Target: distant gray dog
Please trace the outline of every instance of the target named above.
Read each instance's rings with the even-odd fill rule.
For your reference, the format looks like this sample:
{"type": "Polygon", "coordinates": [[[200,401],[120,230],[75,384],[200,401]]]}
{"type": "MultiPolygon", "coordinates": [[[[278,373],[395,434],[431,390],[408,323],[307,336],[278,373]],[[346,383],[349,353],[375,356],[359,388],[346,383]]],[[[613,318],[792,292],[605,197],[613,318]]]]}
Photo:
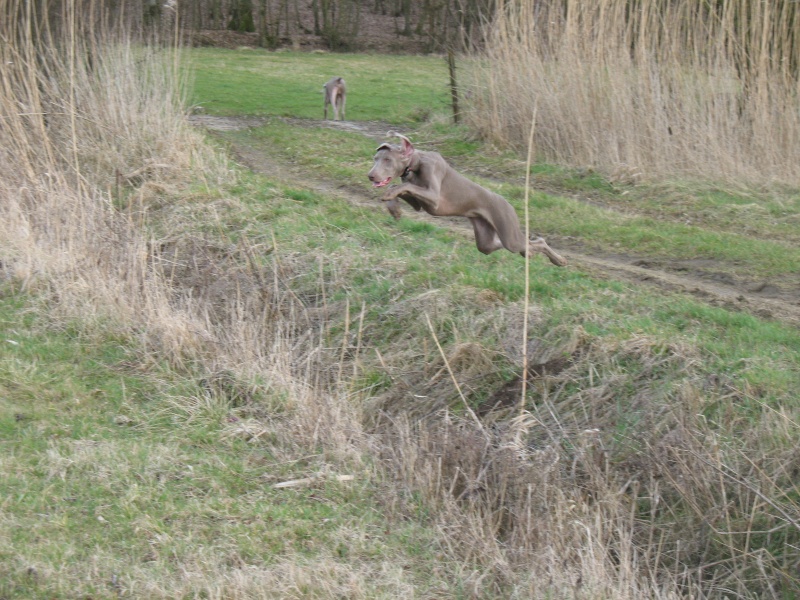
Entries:
{"type": "Polygon", "coordinates": [[[503,248],[512,252],[530,256],[534,253],[544,253],[554,265],[565,266],[567,261],[551,249],[542,237],[526,241],[514,209],[503,197],[480,186],[457,172],[437,152],[417,151],[406,137],[396,133],[389,132],[401,139],[402,145],[385,143],[378,147],[373,166],[367,175],[374,187],[386,187],[393,179],[400,178],[402,183],[387,190],[381,198],[394,218],[399,218],[401,213],[398,204],[398,198],[404,200],[417,211],[422,209],[434,216],[465,216],[472,222],[478,250],[486,255],[503,248]]]}
{"type": "Polygon", "coordinates": [[[346,89],[343,77],[333,77],[323,86],[324,100],[324,119],[328,119],[328,107],[330,104],[333,108],[334,120],[339,120],[339,113],[341,110],[341,120],[345,120],[346,89]]]}

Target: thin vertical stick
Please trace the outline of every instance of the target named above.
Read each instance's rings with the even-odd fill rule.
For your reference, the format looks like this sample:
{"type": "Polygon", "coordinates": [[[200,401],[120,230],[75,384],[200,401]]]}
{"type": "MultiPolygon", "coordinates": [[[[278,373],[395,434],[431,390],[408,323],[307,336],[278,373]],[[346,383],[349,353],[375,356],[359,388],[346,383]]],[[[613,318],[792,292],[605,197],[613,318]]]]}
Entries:
{"type": "Polygon", "coordinates": [[[361,312],[360,311],[358,331],[357,334],[356,347],[353,364],[353,381],[357,376],[360,363],[360,356],[364,322],[366,301],[362,301],[361,312]]]}
{"type": "MultiPolygon", "coordinates": [[[[328,312],[326,289],[324,272],[323,257],[319,257],[319,279],[322,298],[323,314],[327,316],[328,312]]],[[[325,317],[325,334],[329,336],[331,323],[329,318],[325,317]]]]}
{"type": "Polygon", "coordinates": [[[449,362],[439,342],[429,316],[426,312],[426,320],[431,333],[449,374],[470,417],[474,420],[476,424],[486,437],[488,439],[490,439],[484,428],[482,423],[469,405],[450,367],[449,362]]]}
{"type": "Polygon", "coordinates": [[[350,309],[349,298],[346,299],[345,318],[344,331],[341,348],[340,357],[338,377],[337,379],[339,383],[341,383],[343,371],[343,367],[345,355],[348,345],[348,340],[350,333],[350,309]]]}
{"type": "MultiPolygon", "coordinates": [[[[522,417],[525,409],[525,401],[527,389],[528,365],[528,318],[530,299],[530,291],[529,287],[530,277],[530,252],[526,251],[525,256],[524,308],[522,338],[522,377],[521,394],[519,404],[519,416],[522,417]]],[[[530,174],[532,159],[533,142],[538,106],[538,101],[534,106],[528,142],[528,149],[526,163],[524,203],[525,238],[527,244],[530,238],[529,208],[530,174]]],[[[521,434],[521,426],[516,433],[517,443],[521,434]]],[[[519,419],[519,424],[524,423],[523,419],[519,419]]]]}

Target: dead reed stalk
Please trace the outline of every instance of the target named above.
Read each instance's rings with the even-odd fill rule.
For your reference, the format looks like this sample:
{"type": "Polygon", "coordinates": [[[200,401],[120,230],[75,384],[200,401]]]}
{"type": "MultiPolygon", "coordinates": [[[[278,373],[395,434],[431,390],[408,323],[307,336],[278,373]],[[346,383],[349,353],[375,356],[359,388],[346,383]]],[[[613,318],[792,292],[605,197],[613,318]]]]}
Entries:
{"type": "Polygon", "coordinates": [[[569,165],[598,167],[611,174],[618,169],[636,169],[649,178],[693,177],[754,183],[796,184],[800,175],[800,45],[796,34],[800,13],[795,2],[753,3],[746,0],[726,0],[709,5],[685,0],[678,2],[568,2],[515,0],[500,3],[488,34],[486,49],[473,57],[473,68],[463,70],[471,77],[467,121],[489,139],[524,150],[524,134],[535,104],[538,108],[536,144],[540,159],[569,165]]]}

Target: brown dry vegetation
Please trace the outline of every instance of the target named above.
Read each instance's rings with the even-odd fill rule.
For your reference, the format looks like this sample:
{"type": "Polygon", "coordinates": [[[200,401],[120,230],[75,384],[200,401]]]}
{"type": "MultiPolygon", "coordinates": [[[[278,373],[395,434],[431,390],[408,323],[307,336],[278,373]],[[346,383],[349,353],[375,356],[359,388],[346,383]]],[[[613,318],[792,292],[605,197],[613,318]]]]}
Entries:
{"type": "Polygon", "coordinates": [[[537,123],[535,149],[546,160],[583,167],[594,166],[623,177],[667,178],[676,176],[735,181],[795,184],[800,176],[800,103],[797,74],[800,52],[796,3],[729,0],[714,3],[682,2],[538,2],[519,0],[501,4],[487,37],[486,47],[465,71],[472,106],[466,119],[489,139],[523,148],[534,111],[537,123]]]}
{"type": "MultiPolygon", "coordinates": [[[[351,267],[344,255],[333,273],[324,273],[315,258],[293,255],[243,238],[234,244],[212,226],[220,215],[243,211],[237,200],[218,195],[237,175],[185,122],[174,86],[176,67],[169,59],[120,38],[103,39],[102,54],[92,51],[99,31],[82,31],[76,14],[65,15],[64,37],[48,40],[26,37],[0,47],[0,151],[0,256],[3,279],[38,299],[42,318],[55,326],[78,321],[86,331],[114,332],[138,347],[142,362],[166,362],[175,370],[202,376],[209,395],[174,400],[189,421],[212,399],[247,407],[247,419],[230,424],[224,435],[265,441],[279,461],[293,461],[318,450],[316,466],[357,473],[381,490],[386,522],[424,517],[439,546],[431,572],[442,572],[458,591],[431,591],[429,597],[573,598],[780,597],[798,589],[798,467],[796,414],[763,407],[751,423],[714,421],[696,418],[708,404],[762,403],[759,389],[706,372],[694,347],[634,334],[616,341],[592,339],[576,322],[540,334],[528,351],[530,383],[536,400],[527,412],[517,410],[519,378],[505,383],[492,362],[503,358],[522,373],[522,352],[510,345],[491,353],[481,340],[521,330],[527,307],[484,296],[475,304],[436,291],[412,295],[392,306],[392,316],[411,339],[396,345],[391,357],[364,351],[376,329],[358,308],[327,301],[326,293],[345,286],[351,267]],[[453,321],[466,338],[440,352],[416,317],[425,313],[453,321]],[[475,418],[464,413],[454,382],[480,379],[493,388],[475,418]],[[359,376],[368,366],[388,376],[393,384],[376,395],[359,387],[359,376]],[[616,407],[621,389],[635,399],[638,424],[625,423],[616,407]],[[625,442],[612,446],[600,432],[622,430],[625,442]],[[204,196],[195,204],[186,199],[199,180],[204,196]],[[193,220],[213,224],[206,237],[197,235],[193,220]],[[151,240],[154,220],[171,235],[151,240]],[[407,411],[409,393],[429,398],[407,411]],[[271,262],[253,259],[272,251],[271,262]]],[[[163,580],[150,580],[145,571],[131,571],[125,584],[151,598],[202,597],[369,597],[378,586],[387,597],[414,597],[414,585],[390,565],[327,558],[309,564],[296,555],[272,565],[243,566],[234,559],[217,559],[198,548],[193,562],[163,580]]],[[[83,577],[75,566],[51,577],[68,577],[78,591],[83,577]]]]}

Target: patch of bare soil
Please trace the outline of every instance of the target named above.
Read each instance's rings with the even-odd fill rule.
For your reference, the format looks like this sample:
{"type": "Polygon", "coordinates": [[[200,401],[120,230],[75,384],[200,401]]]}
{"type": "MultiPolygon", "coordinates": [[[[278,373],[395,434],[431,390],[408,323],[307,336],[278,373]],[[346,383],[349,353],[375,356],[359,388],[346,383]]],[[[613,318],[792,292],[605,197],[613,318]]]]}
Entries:
{"type": "MultiPolygon", "coordinates": [[[[603,253],[586,249],[586,244],[580,240],[550,236],[547,241],[573,265],[597,277],[625,281],[633,284],[654,286],[669,291],[687,293],[709,304],[782,321],[800,327],[800,294],[793,284],[788,289],[783,282],[746,280],[726,273],[723,267],[707,260],[697,261],[658,260],[634,255],[603,253]]],[[[260,149],[234,142],[230,148],[236,160],[253,171],[262,173],[285,183],[309,187],[360,206],[374,207],[376,211],[384,211],[377,198],[314,176],[306,170],[280,160],[260,149]]],[[[197,115],[190,117],[191,122],[221,136],[227,131],[261,126],[266,120],[248,117],[216,117],[197,115]]],[[[388,124],[376,122],[315,121],[313,125],[354,131],[377,140],[383,140],[391,128],[388,124]]],[[[408,218],[433,221],[471,238],[473,230],[466,219],[432,217],[423,212],[418,213],[408,208],[402,213],[408,218]]]]}
{"type": "Polygon", "coordinates": [[[208,115],[198,114],[189,116],[189,122],[197,126],[201,126],[212,132],[221,132],[242,130],[261,126],[265,124],[267,119],[258,117],[220,117],[208,115]]]}

